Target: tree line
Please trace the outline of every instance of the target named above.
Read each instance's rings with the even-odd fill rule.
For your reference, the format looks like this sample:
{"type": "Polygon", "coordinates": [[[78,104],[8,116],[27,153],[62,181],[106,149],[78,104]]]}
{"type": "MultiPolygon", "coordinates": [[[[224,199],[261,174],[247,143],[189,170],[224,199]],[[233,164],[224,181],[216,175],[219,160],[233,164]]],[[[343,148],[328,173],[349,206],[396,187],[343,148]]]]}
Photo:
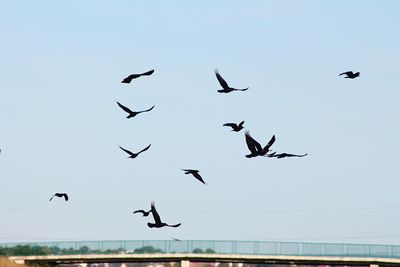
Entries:
{"type": "MultiPolygon", "coordinates": [[[[17,245],[12,247],[0,247],[0,256],[25,256],[36,255],[40,256],[51,255],[62,255],[95,254],[120,254],[125,253],[144,254],[148,254],[165,253],[164,251],[158,248],[154,248],[153,246],[145,246],[141,247],[129,252],[122,248],[101,250],[99,249],[92,249],[87,246],[83,246],[78,249],[71,248],[60,248],[56,246],[49,246],[27,245],[17,245]]],[[[209,248],[204,250],[200,248],[195,248],[191,253],[204,253],[211,254],[216,252],[209,248]]]]}

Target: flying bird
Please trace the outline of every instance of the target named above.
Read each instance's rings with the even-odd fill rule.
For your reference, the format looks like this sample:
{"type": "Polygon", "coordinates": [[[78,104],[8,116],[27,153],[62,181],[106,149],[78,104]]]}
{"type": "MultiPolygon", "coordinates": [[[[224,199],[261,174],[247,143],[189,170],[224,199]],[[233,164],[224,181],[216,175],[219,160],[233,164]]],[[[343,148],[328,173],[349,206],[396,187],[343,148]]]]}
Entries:
{"type": "Polygon", "coordinates": [[[234,91],[245,91],[249,89],[250,88],[240,89],[236,89],[231,87],[230,88],[228,84],[222,77],[219,73],[217,69],[216,68],[215,73],[217,78],[219,82],[223,89],[221,90],[217,90],[217,92],[222,93],[228,93],[234,91]]]}
{"type": "Polygon", "coordinates": [[[360,74],[360,72],[353,73],[352,71],[346,71],[348,72],[344,72],[340,74],[338,74],[340,75],[338,76],[345,75],[347,76],[343,78],[348,78],[353,79],[359,76],[360,74]]]}
{"type": "Polygon", "coordinates": [[[53,201],[51,200],[55,197],[60,197],[58,198],[64,197],[65,201],[68,201],[69,199],[68,195],[66,194],[68,193],[55,193],[50,199],[49,201],[53,201]]]}
{"type": "Polygon", "coordinates": [[[147,223],[148,227],[153,228],[159,228],[167,226],[168,227],[173,227],[175,228],[180,226],[182,224],[180,223],[174,225],[170,225],[163,222],[162,222],[160,217],[157,211],[156,212],[155,204],[153,201],[151,204],[151,212],[153,216],[155,223],[147,223]]]}
{"type": "Polygon", "coordinates": [[[232,128],[232,131],[238,132],[244,128],[243,126],[244,122],[244,121],[240,122],[239,124],[233,123],[226,123],[222,125],[224,126],[228,126],[232,128]]]}
{"type": "Polygon", "coordinates": [[[263,156],[267,154],[270,150],[269,150],[271,146],[272,146],[276,139],[274,134],[272,137],[265,147],[263,149],[262,146],[253,138],[252,138],[249,132],[250,131],[246,131],[245,136],[245,138],[247,146],[251,153],[247,155],[244,155],[248,158],[250,158],[258,156],[263,156]]]}
{"type": "Polygon", "coordinates": [[[130,83],[132,80],[142,76],[148,76],[152,74],[153,74],[154,70],[155,69],[139,74],[132,74],[122,80],[121,83],[130,83]]]}
{"type": "Polygon", "coordinates": [[[155,106],[154,105],[150,108],[146,110],[141,111],[137,111],[137,112],[131,110],[127,107],[121,104],[118,101],[116,102],[121,109],[128,113],[128,116],[125,118],[132,118],[139,114],[144,112],[148,112],[152,110],[155,106]]]}
{"type": "Polygon", "coordinates": [[[137,210],[133,212],[134,214],[137,213],[142,213],[143,217],[146,217],[150,214],[151,210],[147,211],[141,210],[137,210]]]}
{"type": "Polygon", "coordinates": [[[275,157],[279,159],[279,158],[292,157],[303,157],[308,155],[307,153],[302,155],[291,154],[287,153],[278,153],[274,152],[268,155],[265,156],[271,157],[275,157]]]}
{"type": "Polygon", "coordinates": [[[132,158],[132,159],[136,158],[139,154],[149,149],[151,145],[150,143],[149,145],[140,151],[136,153],[134,153],[128,150],[123,148],[120,146],[119,146],[121,150],[122,150],[129,154],[130,156],[127,158],[132,158]]]}
{"type": "Polygon", "coordinates": [[[186,174],[191,174],[198,180],[204,184],[206,184],[201,176],[200,177],[199,170],[189,169],[182,169],[185,173],[186,174]]]}

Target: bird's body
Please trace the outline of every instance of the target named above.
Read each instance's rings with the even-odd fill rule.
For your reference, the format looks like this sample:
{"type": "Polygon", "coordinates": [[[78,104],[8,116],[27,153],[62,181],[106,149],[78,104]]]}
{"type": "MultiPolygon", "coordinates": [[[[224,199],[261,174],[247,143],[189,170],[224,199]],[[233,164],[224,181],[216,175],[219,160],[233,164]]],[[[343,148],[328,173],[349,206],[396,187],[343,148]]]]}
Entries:
{"type": "Polygon", "coordinates": [[[188,169],[182,169],[185,173],[186,174],[191,174],[198,180],[204,184],[206,184],[202,177],[200,176],[199,171],[200,170],[188,169]]]}
{"type": "Polygon", "coordinates": [[[258,156],[263,156],[267,154],[270,150],[269,150],[271,146],[272,146],[276,139],[274,134],[272,137],[265,147],[263,149],[261,146],[255,139],[251,137],[249,132],[247,131],[246,130],[245,137],[245,138],[247,146],[251,153],[247,155],[244,155],[248,158],[250,158],[258,156]]]}
{"type": "Polygon", "coordinates": [[[69,199],[68,195],[66,194],[68,193],[55,193],[50,199],[49,201],[53,201],[51,200],[55,197],[60,197],[58,198],[64,197],[65,201],[68,201],[69,199]]]}
{"type": "Polygon", "coordinates": [[[146,110],[138,111],[133,111],[127,107],[121,104],[118,101],[116,102],[121,109],[128,113],[128,116],[125,118],[132,118],[139,114],[144,112],[148,112],[152,110],[155,106],[154,105],[150,108],[146,110]]]}
{"type": "Polygon", "coordinates": [[[153,216],[155,223],[147,223],[148,227],[153,228],[169,227],[173,227],[175,228],[180,226],[181,224],[181,223],[173,225],[165,224],[167,223],[162,222],[160,217],[157,211],[156,212],[155,204],[153,201],[151,204],[151,212],[153,216]]]}
{"type": "Polygon", "coordinates": [[[134,153],[128,150],[123,148],[120,145],[120,149],[127,153],[128,155],[129,153],[129,157],[127,158],[132,158],[132,159],[136,158],[139,154],[149,149],[151,145],[150,143],[149,145],[140,151],[136,153],[134,153]]]}
{"type": "Polygon", "coordinates": [[[353,73],[352,71],[346,71],[348,72],[344,72],[340,74],[339,75],[339,76],[344,75],[345,75],[347,76],[343,78],[348,78],[353,79],[360,76],[360,72],[353,73]]]}
{"type": "Polygon", "coordinates": [[[272,153],[266,156],[271,157],[275,157],[279,159],[281,158],[290,157],[303,157],[308,155],[307,153],[302,155],[291,154],[287,153],[279,153],[273,152],[275,153],[272,153]]]}
{"type": "Polygon", "coordinates": [[[233,88],[228,85],[228,84],[222,77],[219,73],[218,70],[215,70],[216,77],[220,84],[223,89],[217,90],[217,92],[222,93],[229,93],[233,91],[245,91],[249,89],[250,88],[239,89],[233,88]]]}
{"type": "Polygon", "coordinates": [[[243,126],[244,122],[244,121],[240,122],[239,124],[233,123],[227,123],[223,124],[223,126],[227,126],[232,128],[232,131],[238,132],[244,128],[243,126]]]}
{"type": "Polygon", "coordinates": [[[151,75],[154,71],[154,69],[140,74],[132,74],[122,80],[121,83],[130,83],[132,80],[142,76],[147,76],[151,75]]]}

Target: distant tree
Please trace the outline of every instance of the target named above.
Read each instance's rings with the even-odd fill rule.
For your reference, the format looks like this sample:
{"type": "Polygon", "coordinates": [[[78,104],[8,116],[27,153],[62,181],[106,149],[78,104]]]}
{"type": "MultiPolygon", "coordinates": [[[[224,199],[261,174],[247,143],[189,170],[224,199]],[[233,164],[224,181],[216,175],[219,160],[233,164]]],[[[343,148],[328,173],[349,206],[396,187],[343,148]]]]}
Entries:
{"type": "Polygon", "coordinates": [[[205,253],[210,254],[215,254],[216,253],[213,249],[209,248],[208,247],[205,251],[205,253]]]}
{"type": "Polygon", "coordinates": [[[161,249],[155,248],[151,246],[145,246],[134,250],[133,253],[144,254],[148,254],[146,253],[150,254],[163,253],[163,251],[161,249]]]}
{"type": "Polygon", "coordinates": [[[203,253],[205,252],[200,248],[195,248],[193,251],[193,253],[200,253],[198,254],[203,253]]]}

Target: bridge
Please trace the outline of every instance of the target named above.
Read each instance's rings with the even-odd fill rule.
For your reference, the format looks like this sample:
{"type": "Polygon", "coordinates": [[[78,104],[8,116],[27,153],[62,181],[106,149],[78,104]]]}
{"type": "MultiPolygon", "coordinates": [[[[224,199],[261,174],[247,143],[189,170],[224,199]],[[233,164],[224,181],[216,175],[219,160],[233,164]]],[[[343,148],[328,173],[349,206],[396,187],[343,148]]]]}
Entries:
{"type": "Polygon", "coordinates": [[[9,248],[33,248],[27,255],[8,255],[10,259],[17,263],[32,265],[63,266],[98,266],[102,264],[105,266],[126,267],[166,266],[171,267],[193,267],[210,266],[214,267],[269,266],[287,267],[292,266],[354,266],[367,267],[390,266],[400,266],[400,246],[394,245],[350,244],[324,243],[280,242],[244,241],[164,240],[123,241],[88,241],[66,242],[16,243],[8,243],[0,244],[0,251],[9,248]]]}

